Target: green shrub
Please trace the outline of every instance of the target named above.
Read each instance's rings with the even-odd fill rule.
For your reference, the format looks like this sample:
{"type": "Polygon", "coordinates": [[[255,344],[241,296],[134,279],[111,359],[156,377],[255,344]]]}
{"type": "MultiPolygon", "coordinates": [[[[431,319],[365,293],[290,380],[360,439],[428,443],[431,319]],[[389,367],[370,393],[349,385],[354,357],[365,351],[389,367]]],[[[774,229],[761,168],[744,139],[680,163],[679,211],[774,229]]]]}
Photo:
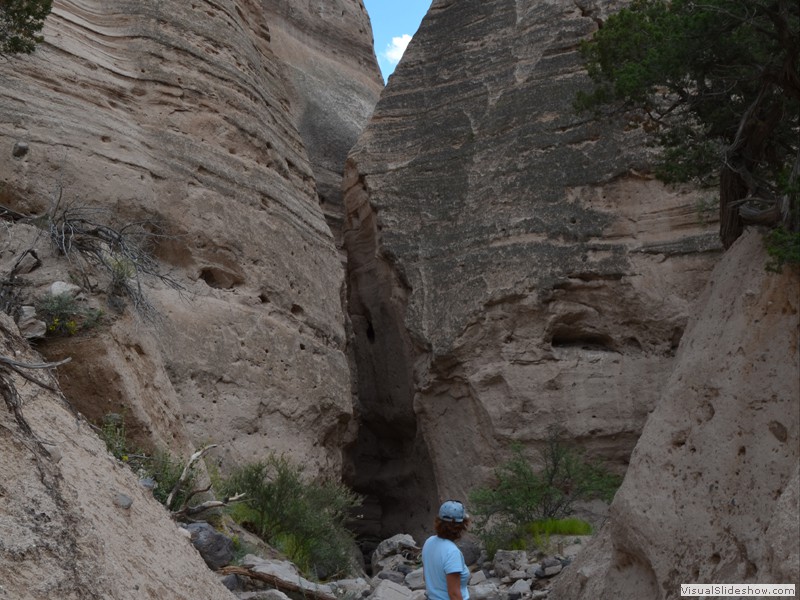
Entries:
{"type": "Polygon", "coordinates": [[[590,523],[573,517],[574,518],[552,519],[547,519],[530,523],[526,527],[527,532],[534,536],[543,534],[552,535],[590,535],[592,532],[592,527],[590,523]]]}
{"type": "Polygon", "coordinates": [[[290,463],[286,458],[272,455],[267,460],[244,466],[234,472],[221,486],[222,493],[228,495],[245,492],[245,502],[229,507],[234,519],[283,552],[307,574],[320,579],[346,574],[352,570],[352,558],[355,547],[353,537],[345,525],[350,512],[360,504],[360,498],[342,484],[331,481],[307,481],[302,478],[302,468],[290,463]]]}
{"type": "MultiPolygon", "coordinates": [[[[149,454],[134,447],[129,439],[124,416],[117,413],[110,413],[105,416],[99,429],[99,433],[110,453],[119,460],[125,463],[141,478],[149,478],[154,480],[156,485],[153,491],[153,496],[164,505],[172,489],[178,481],[183,469],[183,463],[164,450],[159,449],[149,454]]],[[[191,473],[174,500],[172,505],[180,507],[193,487],[195,476],[191,473]]]]}
{"type": "Polygon", "coordinates": [[[512,458],[496,470],[496,484],[491,487],[482,487],[472,491],[469,497],[476,524],[476,531],[490,554],[503,547],[508,548],[517,540],[524,539],[528,534],[537,535],[555,533],[541,524],[559,520],[570,515],[574,502],[598,498],[610,501],[621,482],[620,478],[608,472],[602,465],[585,459],[582,452],[563,443],[560,431],[552,430],[541,454],[543,469],[536,473],[529,461],[524,457],[521,446],[515,445],[512,449],[512,458]],[[535,532],[529,529],[533,527],[537,528],[535,532]]]}
{"type": "Polygon", "coordinates": [[[110,413],[104,416],[99,431],[100,437],[104,442],[109,452],[116,458],[124,462],[128,462],[129,458],[129,447],[124,416],[117,413],[110,413]]]}
{"type": "Polygon", "coordinates": [[[562,552],[558,545],[563,544],[563,540],[554,548],[551,541],[552,536],[562,536],[590,535],[593,530],[591,524],[580,519],[574,518],[565,518],[561,519],[547,519],[530,523],[523,528],[524,532],[522,537],[512,540],[512,549],[527,550],[533,548],[544,554],[551,554],[555,552],[562,552]]]}
{"type": "Polygon", "coordinates": [[[36,305],[37,311],[42,317],[46,324],[48,334],[56,336],[68,336],[75,335],[78,331],[95,327],[100,321],[102,317],[102,311],[82,306],[79,301],[69,294],[46,294],[38,300],[36,305]]]}
{"type": "MultiPolygon", "coordinates": [[[[158,501],[166,506],[167,498],[180,477],[184,467],[184,463],[164,450],[158,449],[144,460],[144,474],[154,479],[157,485],[153,490],[153,495],[158,501]]],[[[176,494],[172,507],[177,508],[181,507],[194,487],[196,480],[194,471],[192,471],[176,494]]]]}
{"type": "Polygon", "coordinates": [[[771,272],[780,273],[784,264],[792,265],[796,265],[800,264],[800,232],[789,230],[783,227],[779,227],[770,231],[765,237],[765,247],[767,252],[770,257],[766,265],[766,269],[771,272]]]}

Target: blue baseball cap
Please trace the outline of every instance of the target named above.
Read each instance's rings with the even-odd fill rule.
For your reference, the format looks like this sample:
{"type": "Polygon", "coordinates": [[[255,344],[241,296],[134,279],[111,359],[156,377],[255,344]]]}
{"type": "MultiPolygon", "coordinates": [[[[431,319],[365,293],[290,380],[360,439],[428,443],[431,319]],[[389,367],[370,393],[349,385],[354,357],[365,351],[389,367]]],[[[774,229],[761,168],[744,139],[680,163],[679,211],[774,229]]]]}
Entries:
{"type": "Polygon", "coordinates": [[[459,523],[463,522],[467,516],[463,505],[461,502],[453,500],[447,500],[440,507],[438,516],[441,520],[459,523]]]}

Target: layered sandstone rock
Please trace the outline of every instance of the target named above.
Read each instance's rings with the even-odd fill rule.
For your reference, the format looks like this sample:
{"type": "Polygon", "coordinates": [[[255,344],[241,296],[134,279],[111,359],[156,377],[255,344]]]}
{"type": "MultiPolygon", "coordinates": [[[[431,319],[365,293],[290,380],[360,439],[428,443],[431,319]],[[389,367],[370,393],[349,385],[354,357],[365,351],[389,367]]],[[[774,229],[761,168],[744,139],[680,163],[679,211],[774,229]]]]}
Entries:
{"type": "Polygon", "coordinates": [[[689,190],[664,187],[647,175],[647,150],[636,128],[625,122],[594,122],[570,109],[576,91],[588,83],[575,48],[597,27],[598,10],[568,1],[435,1],[376,107],[372,120],[348,159],[345,176],[351,317],[358,341],[359,411],[364,424],[352,460],[360,474],[354,481],[359,490],[380,492],[389,520],[416,532],[428,527],[429,509],[447,497],[463,497],[472,486],[485,481],[516,439],[532,452],[553,424],[622,470],[643,424],[669,374],[692,303],[703,287],[718,250],[714,228],[697,209],[702,196],[689,190]]]}
{"type": "Polygon", "coordinates": [[[766,257],[760,233],[751,230],[738,240],[720,262],[681,343],[672,372],[635,448],[623,485],[612,503],[610,520],[594,541],[560,577],[550,595],[553,600],[609,598],[624,600],[679,598],[679,583],[795,583],[800,581],[800,546],[797,535],[800,525],[798,463],[800,456],[800,355],[797,350],[800,333],[800,279],[796,268],[777,275],[764,271],[766,257]]]}
{"type": "MultiPolygon", "coordinates": [[[[4,369],[3,381],[13,383],[19,393],[20,415],[33,431],[28,435],[4,402],[0,414],[0,469],[4,475],[0,487],[0,596],[21,600],[38,600],[43,598],[132,600],[144,598],[231,600],[236,597],[225,589],[162,506],[138,482],[131,469],[113,459],[85,419],[78,417],[59,394],[41,388],[4,369]]],[[[13,320],[0,312],[0,355],[25,363],[42,362],[17,335],[13,320]]],[[[52,387],[57,380],[45,370],[26,372],[52,387]]]]}
{"type": "MultiPolygon", "coordinates": [[[[101,208],[91,216],[118,224],[145,221],[170,237],[159,238],[155,250],[166,272],[186,288],[182,295],[155,282],[145,292],[164,318],[156,327],[128,317],[116,319],[113,307],[103,306],[110,317],[101,336],[45,348],[56,357],[71,354],[75,359],[64,378],[65,392],[78,409],[92,415],[122,407],[157,442],[188,438],[193,444],[219,442],[225,465],[257,458],[272,450],[287,453],[306,464],[312,474],[324,468],[338,472],[352,414],[341,292],[344,275],[335,243],[318,202],[317,175],[333,187],[337,169],[376,97],[379,82],[367,19],[360,1],[321,2],[298,13],[286,3],[243,0],[144,3],[131,1],[57,0],[44,30],[45,41],[31,57],[15,57],[0,64],[0,204],[20,213],[43,215],[57,208],[101,208]]],[[[78,278],[101,300],[108,281],[83,278],[67,260],[52,268],[53,255],[43,237],[35,241],[44,267],[24,277],[30,297],[38,296],[53,279],[78,278]]],[[[11,266],[29,242],[2,245],[4,267],[11,266]]]]}
{"type": "Polygon", "coordinates": [[[273,0],[262,4],[266,18],[270,24],[271,46],[277,58],[281,59],[291,111],[304,142],[314,171],[320,203],[336,240],[340,245],[343,210],[341,183],[344,160],[364,127],[383,88],[383,81],[378,68],[373,48],[371,24],[362,0],[316,0],[302,4],[291,0],[273,0]]]}

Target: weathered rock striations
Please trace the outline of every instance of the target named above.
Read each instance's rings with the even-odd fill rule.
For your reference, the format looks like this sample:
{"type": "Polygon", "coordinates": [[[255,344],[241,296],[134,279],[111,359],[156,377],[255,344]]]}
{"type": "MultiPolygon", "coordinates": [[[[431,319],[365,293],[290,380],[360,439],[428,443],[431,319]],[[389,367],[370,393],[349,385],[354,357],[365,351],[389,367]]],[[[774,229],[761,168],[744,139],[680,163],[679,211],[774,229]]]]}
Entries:
{"type": "MultiPolygon", "coordinates": [[[[294,16],[287,3],[244,0],[142,3],[125,0],[111,4],[90,0],[57,0],[43,32],[45,39],[34,55],[5,61],[0,66],[0,203],[20,213],[45,214],[60,199],[60,207],[99,207],[104,217],[119,223],[142,221],[154,223],[169,234],[154,249],[170,275],[187,287],[184,296],[155,283],[147,293],[165,318],[157,328],[129,319],[113,320],[111,336],[48,347],[58,356],[69,353],[76,359],[62,382],[70,401],[87,414],[130,404],[127,414],[156,441],[179,439],[218,443],[224,465],[260,457],[270,450],[289,453],[313,472],[341,470],[341,448],[351,437],[352,403],[341,295],[343,275],[339,253],[319,205],[314,171],[331,186],[345,151],[336,137],[354,139],[376,96],[374,55],[369,54],[370,33],[361,0],[321,3],[294,16]],[[326,121],[345,94],[353,99],[334,123],[326,121]],[[309,78],[300,83],[293,56],[309,78]],[[339,11],[335,18],[317,13],[322,9],[339,11]]],[[[25,277],[33,296],[54,280],[45,238],[35,242],[46,267],[25,277]]],[[[12,265],[28,241],[2,246],[3,266],[12,265]]],[[[65,260],[57,279],[67,278],[65,260]]],[[[105,284],[93,279],[95,293],[105,284]]]]}
{"type": "Polygon", "coordinates": [[[777,275],[765,272],[766,255],[759,232],[751,230],[738,240],[719,263],[682,340],[672,372],[634,450],[624,482],[612,503],[610,519],[598,536],[559,579],[550,594],[551,600],[576,600],[602,598],[666,600],[680,597],[679,583],[797,583],[800,579],[799,504],[800,414],[800,279],[796,268],[777,275]]]}
{"type": "Polygon", "coordinates": [[[383,82],[374,54],[370,21],[362,0],[317,0],[303,4],[286,0],[273,0],[262,4],[270,25],[272,51],[282,62],[291,111],[305,144],[314,173],[320,202],[337,244],[341,246],[341,228],[344,214],[341,184],[344,160],[363,129],[383,88],[383,82]]]}
{"type": "Polygon", "coordinates": [[[670,370],[693,301],[704,285],[719,249],[712,223],[704,222],[697,192],[663,186],[647,175],[648,153],[640,135],[627,122],[594,122],[570,109],[576,91],[588,83],[576,52],[578,43],[595,29],[600,10],[572,2],[442,0],[434,2],[348,159],[344,180],[347,215],[345,242],[349,257],[349,309],[357,340],[361,433],[352,455],[356,488],[381,495],[389,531],[398,522],[414,534],[427,527],[431,508],[446,497],[458,497],[489,476],[515,439],[532,451],[553,425],[563,426],[569,436],[622,469],[670,370]]]}
{"type": "MultiPolygon", "coordinates": [[[[85,420],[76,416],[59,395],[32,384],[6,370],[4,380],[13,382],[18,390],[22,416],[33,432],[28,436],[3,401],[0,411],[0,524],[0,595],[14,600],[65,599],[99,599],[132,600],[144,598],[232,600],[236,597],[225,589],[162,506],[137,481],[136,474],[113,458],[85,420]]],[[[41,359],[17,337],[13,320],[0,312],[0,355],[26,363],[41,363],[41,359]]],[[[52,387],[57,381],[46,371],[27,372],[52,387]]]]}

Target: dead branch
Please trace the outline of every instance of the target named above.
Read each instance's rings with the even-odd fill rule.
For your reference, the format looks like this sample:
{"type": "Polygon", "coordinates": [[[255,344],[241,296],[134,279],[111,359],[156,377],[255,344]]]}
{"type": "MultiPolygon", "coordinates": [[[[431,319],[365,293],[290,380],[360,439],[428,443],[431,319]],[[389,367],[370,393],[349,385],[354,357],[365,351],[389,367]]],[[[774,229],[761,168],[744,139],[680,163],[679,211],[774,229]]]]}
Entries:
{"type": "Polygon", "coordinates": [[[17,390],[13,383],[0,374],[0,395],[2,395],[9,410],[13,415],[21,431],[28,437],[33,437],[32,429],[25,419],[21,409],[21,404],[17,390]]]}
{"type": "Polygon", "coordinates": [[[48,369],[57,367],[69,363],[72,357],[68,357],[60,361],[51,363],[23,363],[0,355],[0,364],[5,365],[9,370],[13,371],[25,379],[43,388],[56,393],[61,392],[57,388],[39,380],[25,373],[23,369],[29,369],[33,370],[40,369],[48,369]]]}
{"type": "Polygon", "coordinates": [[[7,407],[14,417],[23,433],[30,437],[34,437],[32,430],[22,414],[21,405],[16,387],[11,379],[4,376],[9,371],[13,371],[25,379],[45,389],[58,393],[58,389],[25,373],[23,369],[50,369],[68,363],[72,358],[68,358],[54,363],[24,363],[0,355],[0,393],[3,397],[7,407]]]}
{"type": "Polygon", "coordinates": [[[71,356],[56,362],[40,363],[26,363],[17,361],[0,355],[0,363],[2,363],[14,367],[25,369],[48,369],[57,367],[69,363],[71,360],[71,356]]]}
{"type": "MultiPolygon", "coordinates": [[[[172,512],[172,516],[177,520],[188,517],[194,516],[211,509],[225,507],[231,504],[244,500],[245,494],[242,493],[220,500],[212,500],[204,502],[198,505],[192,506],[188,505],[189,497],[184,503],[180,510],[172,512]]],[[[202,490],[195,490],[190,494],[190,498],[198,493],[208,492],[212,486],[209,486],[202,490]]]]}
{"type": "Polygon", "coordinates": [[[219,445],[216,444],[212,444],[202,448],[191,455],[184,468],[179,479],[175,484],[168,497],[165,505],[167,509],[170,509],[177,493],[188,477],[195,462],[197,462],[206,453],[219,445]]]}
{"type": "Polygon", "coordinates": [[[104,271],[110,279],[112,293],[120,293],[128,297],[139,314],[155,320],[157,312],[142,289],[142,277],[152,277],[182,294],[186,289],[177,280],[161,272],[159,263],[146,248],[153,239],[170,237],[158,231],[154,223],[146,221],[129,223],[119,228],[102,223],[99,216],[104,210],[85,207],[62,206],[60,199],[50,214],[48,226],[51,241],[57,250],[69,260],[75,259],[85,276],[84,266],[92,265],[104,271]]]}
{"type": "Polygon", "coordinates": [[[28,217],[28,215],[25,215],[3,205],[0,205],[0,219],[12,221],[17,221],[22,220],[28,217]]]}
{"type": "Polygon", "coordinates": [[[218,572],[225,575],[232,574],[247,577],[270,584],[280,591],[302,594],[303,596],[312,600],[336,600],[335,596],[330,595],[319,591],[308,589],[289,581],[280,578],[274,575],[260,572],[243,567],[235,566],[228,566],[219,570],[218,572]]]}

